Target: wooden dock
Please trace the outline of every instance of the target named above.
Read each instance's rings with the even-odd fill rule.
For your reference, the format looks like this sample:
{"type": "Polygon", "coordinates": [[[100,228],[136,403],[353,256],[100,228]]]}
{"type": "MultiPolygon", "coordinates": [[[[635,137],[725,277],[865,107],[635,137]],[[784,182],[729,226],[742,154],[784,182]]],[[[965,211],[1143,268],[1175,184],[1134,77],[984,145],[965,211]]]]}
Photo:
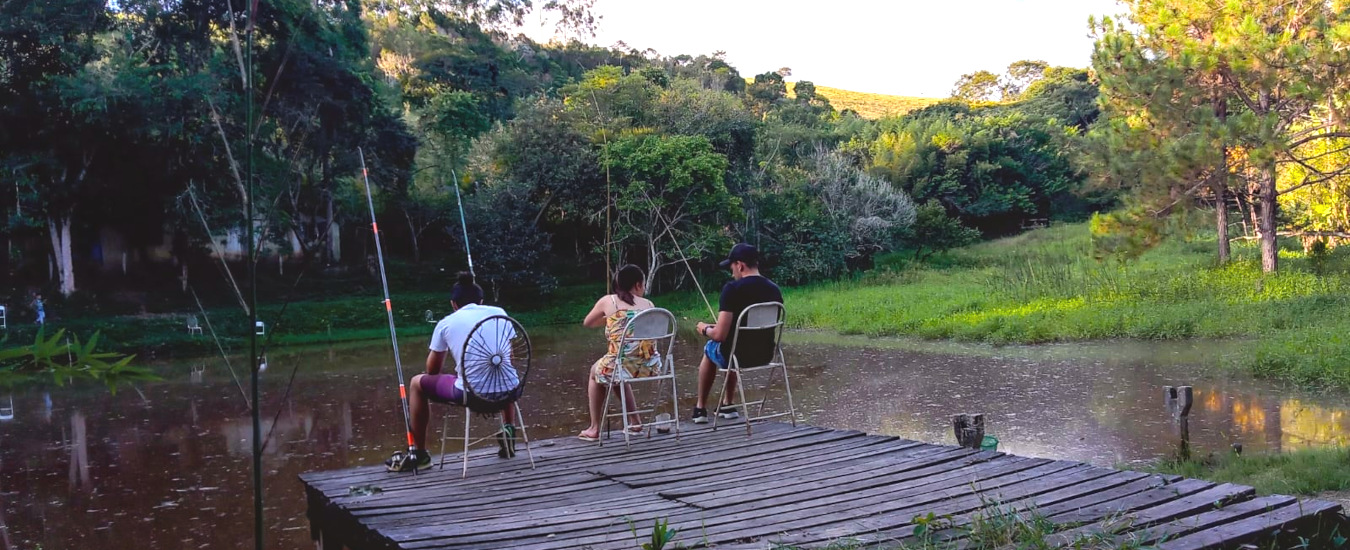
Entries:
{"type": "Polygon", "coordinates": [[[687,547],[741,548],[822,547],[845,540],[857,547],[891,547],[915,540],[917,516],[938,518],[920,531],[930,540],[951,542],[941,548],[976,548],[968,525],[977,518],[995,519],[1010,509],[1055,525],[1054,543],[1107,549],[1134,541],[1167,550],[1234,547],[1257,540],[1282,548],[1296,545],[1298,536],[1326,535],[1342,518],[1339,504],[1281,496],[1256,497],[1249,487],[1110,469],[1074,462],[1022,457],[841,430],[759,423],[750,439],[739,424],[712,430],[689,424],[678,442],[671,434],[636,440],[627,452],[620,436],[601,447],[569,437],[534,443],[537,469],[531,470],[523,448],[515,459],[496,458],[495,448],[471,452],[468,479],[461,479],[458,461],[415,475],[385,473],[382,465],[303,474],[312,533],[321,550],[518,548],[525,549],[638,549],[659,519],[680,531],[675,541],[687,547]]]}

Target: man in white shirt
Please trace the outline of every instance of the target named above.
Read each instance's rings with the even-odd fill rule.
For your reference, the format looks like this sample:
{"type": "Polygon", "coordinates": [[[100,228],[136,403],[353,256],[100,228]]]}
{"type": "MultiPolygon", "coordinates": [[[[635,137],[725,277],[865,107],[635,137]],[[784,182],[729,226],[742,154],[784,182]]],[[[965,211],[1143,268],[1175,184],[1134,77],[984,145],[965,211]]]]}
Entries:
{"type": "MultiPolygon", "coordinates": [[[[425,446],[430,414],[429,402],[465,405],[468,401],[464,383],[464,347],[473,330],[481,322],[493,316],[507,316],[506,312],[498,307],[482,305],[483,292],[469,273],[461,273],[452,291],[452,305],[454,312],[440,321],[433,332],[426,364],[426,374],[419,374],[413,377],[409,386],[409,400],[414,448],[410,450],[406,459],[389,465],[391,469],[406,471],[430,467],[432,460],[425,446]],[[455,364],[454,374],[441,374],[448,354],[453,357],[455,364]]],[[[510,365],[509,349],[486,351],[490,353],[502,352],[507,354],[505,368],[496,368],[491,376],[482,376],[475,370],[478,366],[470,364],[470,384],[475,395],[498,401],[519,390],[519,378],[514,368],[510,365]]],[[[498,439],[500,457],[507,458],[514,456],[515,419],[514,396],[502,411],[503,427],[498,439]]],[[[496,327],[480,328],[480,334],[495,334],[496,327]]],[[[475,335],[475,345],[485,344],[475,335]]],[[[507,335],[506,342],[515,337],[512,333],[507,335]]],[[[502,321],[506,330],[511,326],[502,321]]]]}

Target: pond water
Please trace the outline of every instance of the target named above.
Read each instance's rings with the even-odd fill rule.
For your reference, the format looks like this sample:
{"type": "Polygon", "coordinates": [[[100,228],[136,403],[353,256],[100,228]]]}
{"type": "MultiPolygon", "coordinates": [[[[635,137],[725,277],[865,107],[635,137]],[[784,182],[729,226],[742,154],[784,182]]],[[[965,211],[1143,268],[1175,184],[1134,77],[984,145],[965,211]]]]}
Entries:
{"type": "MultiPolygon", "coordinates": [[[[951,414],[981,411],[1004,451],[1033,456],[1080,460],[1108,466],[1166,456],[1177,446],[1162,398],[1162,385],[1192,384],[1197,394],[1190,427],[1195,447],[1221,451],[1238,441],[1251,451],[1345,444],[1350,438],[1350,396],[1309,394],[1254,380],[1205,371],[1224,348],[1224,343],[1115,343],[998,348],[841,337],[816,333],[793,333],[785,344],[801,420],[817,426],[854,429],[951,444],[951,414]]],[[[250,424],[243,397],[220,360],[208,358],[157,364],[165,380],[111,393],[101,387],[31,388],[0,395],[0,548],[251,548],[250,424]]],[[[306,471],[381,463],[402,441],[402,423],[387,342],[275,351],[263,379],[264,431],[274,430],[264,458],[268,547],[295,548],[310,546],[304,496],[296,476],[306,471]],[[292,368],[298,368],[290,398],[281,399],[292,368]]],[[[573,434],[585,426],[584,382],[587,368],[602,350],[599,332],[552,328],[533,333],[534,361],[523,407],[533,439],[573,434]]],[[[695,335],[686,334],[677,347],[682,416],[689,417],[699,348],[695,335]]],[[[403,347],[409,373],[422,370],[425,345],[409,341],[403,347]]]]}

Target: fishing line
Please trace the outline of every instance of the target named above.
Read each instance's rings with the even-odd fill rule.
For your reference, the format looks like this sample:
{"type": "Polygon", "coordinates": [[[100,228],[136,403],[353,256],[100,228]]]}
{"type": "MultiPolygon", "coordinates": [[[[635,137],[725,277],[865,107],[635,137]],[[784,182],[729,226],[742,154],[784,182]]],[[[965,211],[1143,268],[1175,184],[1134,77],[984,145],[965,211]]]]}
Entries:
{"type": "Polygon", "coordinates": [[[682,248],[674,236],[673,228],[669,222],[655,205],[650,195],[643,194],[652,210],[657,216],[660,221],[665,225],[665,233],[668,237],[679,253],[684,264],[692,277],[698,292],[714,321],[716,320],[717,314],[711,305],[702,287],[697,275],[695,274],[689,261],[684,253],[682,248]]]}
{"type": "Polygon", "coordinates": [[[409,449],[415,449],[414,441],[412,432],[407,393],[399,350],[394,318],[388,287],[386,271],[382,253],[382,249],[369,182],[367,170],[362,149],[358,147],[363,179],[371,220],[371,226],[377,253],[384,299],[384,304],[387,316],[397,375],[399,392],[409,449]]]}
{"type": "Polygon", "coordinates": [[[227,354],[209,319],[209,316],[204,308],[197,295],[193,286],[189,283],[188,287],[191,294],[206,325],[207,329],[211,335],[225,364],[248,407],[252,408],[252,403],[249,398],[234,370],[227,354]]]}
{"type": "Polygon", "coordinates": [[[459,184],[458,178],[453,168],[451,168],[452,176],[454,180],[454,187],[457,200],[460,217],[462,231],[468,264],[469,271],[471,275],[476,275],[474,268],[467,230],[467,225],[459,184]]]}
{"type": "MultiPolygon", "coordinates": [[[[613,243],[611,215],[613,206],[613,199],[610,163],[606,159],[605,169],[607,196],[606,213],[606,232],[605,236],[606,250],[606,294],[612,292],[612,247],[613,243]]],[[[607,129],[601,119],[601,135],[606,155],[609,154],[607,134],[607,129]]],[[[591,93],[598,120],[603,118],[594,88],[591,93]]]]}

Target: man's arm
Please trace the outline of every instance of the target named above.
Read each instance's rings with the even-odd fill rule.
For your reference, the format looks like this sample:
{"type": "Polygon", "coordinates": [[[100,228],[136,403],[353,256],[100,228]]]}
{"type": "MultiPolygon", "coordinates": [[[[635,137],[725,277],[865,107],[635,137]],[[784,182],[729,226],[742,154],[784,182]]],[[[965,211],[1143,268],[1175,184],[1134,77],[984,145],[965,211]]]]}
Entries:
{"type": "Polygon", "coordinates": [[[700,323],[696,326],[699,332],[713,341],[719,342],[723,342],[729,337],[732,327],[735,322],[733,314],[727,311],[719,311],[718,318],[716,324],[700,323]]]}
{"type": "Polygon", "coordinates": [[[430,375],[440,374],[446,359],[447,352],[443,351],[433,351],[435,350],[429,352],[426,363],[426,373],[430,375]]]}

